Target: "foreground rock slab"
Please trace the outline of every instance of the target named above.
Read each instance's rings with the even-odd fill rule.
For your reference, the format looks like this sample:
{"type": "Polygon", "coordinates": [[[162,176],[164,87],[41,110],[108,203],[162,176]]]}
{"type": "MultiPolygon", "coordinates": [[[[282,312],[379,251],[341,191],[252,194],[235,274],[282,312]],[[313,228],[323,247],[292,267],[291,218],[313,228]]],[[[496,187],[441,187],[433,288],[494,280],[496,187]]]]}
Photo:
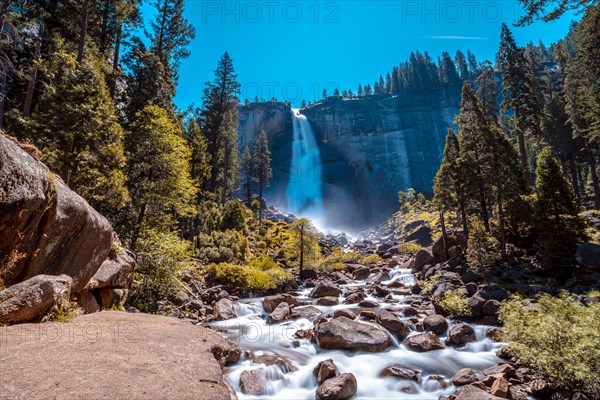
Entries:
{"type": "Polygon", "coordinates": [[[72,278],[66,275],[57,276],[45,275],[39,275],[25,281],[12,286],[4,290],[0,291],[0,323],[15,322],[26,322],[40,319],[42,317],[55,306],[62,307],[68,303],[73,282],[72,278]]]}
{"type": "Polygon", "coordinates": [[[209,349],[224,339],[205,328],[184,323],[176,319],[139,313],[135,314],[111,311],[80,316],[69,323],[29,324],[0,327],[0,363],[2,374],[0,380],[0,397],[12,399],[74,399],[78,398],[101,399],[183,399],[230,400],[230,394],[224,383],[221,368],[209,349]]]}
{"type": "Polygon", "coordinates": [[[345,373],[325,381],[317,388],[316,395],[316,400],[341,400],[350,398],[356,394],[357,390],[357,381],[354,375],[350,373],[345,373]]]}
{"type": "Polygon", "coordinates": [[[385,350],[391,343],[391,338],[385,331],[372,325],[355,321],[343,316],[332,320],[319,324],[315,333],[316,342],[321,348],[330,349],[340,349],[355,350],[373,352],[380,352],[385,350]]]}

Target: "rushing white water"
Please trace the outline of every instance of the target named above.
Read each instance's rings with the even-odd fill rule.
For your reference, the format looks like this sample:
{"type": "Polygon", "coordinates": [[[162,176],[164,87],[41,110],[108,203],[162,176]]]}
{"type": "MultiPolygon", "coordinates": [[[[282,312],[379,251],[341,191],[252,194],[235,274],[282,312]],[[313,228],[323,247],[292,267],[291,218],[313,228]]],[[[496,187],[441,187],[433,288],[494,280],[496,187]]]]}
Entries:
{"type": "Polygon", "coordinates": [[[299,113],[299,109],[292,108],[293,133],[292,154],[290,169],[290,176],[287,188],[287,211],[297,216],[307,217],[318,223],[323,220],[322,177],[322,171],[320,151],[310,124],[306,117],[299,113]]]}
{"type": "MultiPolygon", "coordinates": [[[[451,382],[452,377],[460,368],[472,368],[478,371],[494,365],[498,360],[495,354],[501,344],[485,337],[486,326],[474,325],[477,340],[460,349],[449,347],[443,350],[419,353],[410,350],[394,338],[391,345],[385,352],[373,353],[359,351],[327,350],[320,348],[309,340],[295,338],[294,333],[300,329],[309,330],[313,324],[307,319],[290,320],[274,325],[267,325],[265,319],[267,315],[262,308],[262,298],[242,299],[237,302],[238,318],[226,321],[207,324],[224,331],[225,336],[239,343],[243,353],[248,352],[237,364],[228,367],[226,378],[241,399],[256,398],[241,393],[239,383],[241,373],[245,370],[263,369],[269,383],[267,393],[259,398],[264,399],[314,399],[317,383],[311,372],[320,361],[332,358],[341,373],[352,373],[357,377],[358,386],[357,399],[434,399],[452,394],[456,389],[451,382]],[[379,374],[381,370],[393,364],[401,364],[422,371],[422,376],[418,383],[392,377],[380,378],[379,374]],[[258,358],[265,355],[275,355],[287,361],[293,367],[266,365],[258,358]],[[247,354],[254,355],[254,360],[247,354]]],[[[398,267],[390,272],[391,279],[383,284],[398,280],[406,286],[412,286],[415,282],[411,271],[398,267]]],[[[409,306],[403,302],[404,296],[394,295],[394,302],[386,303],[379,298],[365,297],[379,302],[380,306],[376,311],[393,306],[399,308],[409,306]]],[[[360,309],[356,304],[340,304],[333,306],[314,306],[324,313],[331,313],[339,309],[350,309],[357,313],[360,309]]],[[[344,292],[339,300],[343,303],[348,288],[365,285],[365,281],[355,281],[347,285],[341,285],[344,292]]],[[[299,292],[298,300],[312,302],[308,297],[309,289],[304,289],[299,292]]],[[[419,320],[425,317],[420,314],[419,320]]]]}

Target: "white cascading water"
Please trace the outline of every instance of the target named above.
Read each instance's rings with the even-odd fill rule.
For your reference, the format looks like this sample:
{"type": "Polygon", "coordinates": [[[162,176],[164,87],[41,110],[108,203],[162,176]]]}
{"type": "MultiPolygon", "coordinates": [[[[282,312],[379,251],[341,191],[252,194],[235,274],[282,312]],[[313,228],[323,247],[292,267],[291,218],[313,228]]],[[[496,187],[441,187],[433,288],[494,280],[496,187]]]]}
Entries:
{"type": "MultiPolygon", "coordinates": [[[[238,363],[227,367],[226,379],[236,391],[240,399],[258,398],[263,399],[314,399],[318,384],[312,374],[313,368],[321,361],[332,358],[340,372],[355,374],[358,384],[357,399],[377,399],[434,400],[452,394],[457,388],[452,385],[451,378],[460,368],[472,368],[479,371],[494,365],[498,360],[495,354],[502,344],[487,338],[485,332],[490,327],[474,325],[477,341],[460,348],[447,347],[443,350],[420,353],[412,351],[394,338],[390,347],[385,352],[377,353],[322,349],[309,340],[296,338],[294,334],[297,330],[309,330],[314,326],[308,319],[302,318],[272,325],[267,324],[265,320],[268,314],[262,308],[262,298],[240,299],[236,304],[239,317],[227,321],[207,323],[240,345],[243,355],[238,363]],[[241,393],[239,382],[242,371],[261,368],[268,382],[267,392],[260,396],[248,396],[241,393]],[[393,364],[401,364],[422,371],[419,382],[403,380],[392,377],[380,378],[379,371],[393,364]],[[287,364],[264,361],[282,358],[287,364]]],[[[338,306],[314,306],[326,315],[340,309],[348,309],[358,313],[361,309],[355,304],[343,304],[348,290],[353,287],[366,285],[366,281],[354,281],[349,284],[340,286],[343,290],[338,306]]],[[[382,285],[397,281],[409,288],[416,283],[411,270],[397,267],[390,272],[391,279],[382,285]]],[[[393,294],[393,301],[386,303],[375,297],[367,296],[367,300],[378,300],[380,306],[372,311],[379,311],[391,307],[407,307],[410,300],[401,295],[393,294]]],[[[300,301],[313,302],[308,296],[310,288],[300,289],[296,298],[300,301]]],[[[419,321],[425,316],[419,315],[419,321]]]]}
{"type": "Polygon", "coordinates": [[[322,172],[320,152],[313,132],[310,123],[304,115],[300,114],[299,109],[292,108],[293,133],[292,156],[290,171],[290,177],[287,188],[287,211],[297,216],[306,217],[318,221],[323,220],[322,172]]]}

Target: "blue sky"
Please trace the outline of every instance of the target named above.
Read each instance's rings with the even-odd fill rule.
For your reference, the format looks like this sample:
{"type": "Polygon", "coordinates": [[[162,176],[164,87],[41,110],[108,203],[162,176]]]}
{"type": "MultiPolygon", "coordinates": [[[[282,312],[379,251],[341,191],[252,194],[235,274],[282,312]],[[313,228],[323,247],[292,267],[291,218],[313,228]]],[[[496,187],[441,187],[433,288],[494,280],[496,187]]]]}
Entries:
{"type": "MultiPolygon", "coordinates": [[[[242,88],[241,100],[258,96],[268,99],[272,96],[298,105],[301,98],[311,102],[319,99],[324,86],[356,89],[358,83],[370,83],[408,57],[411,51],[428,51],[435,59],[444,50],[453,55],[457,49],[471,50],[480,61],[494,58],[498,47],[501,22],[515,23],[521,11],[516,1],[373,1],[355,0],[333,1],[209,1],[187,0],[185,16],[196,28],[196,37],[190,46],[191,57],[182,61],[176,103],[182,109],[193,103],[200,107],[203,82],[212,79],[218,58],[227,50],[232,57],[242,88]]],[[[553,23],[538,22],[528,27],[512,29],[519,44],[524,45],[531,40],[550,43],[564,37],[574,16],[570,14],[553,23]]],[[[153,10],[146,6],[144,13],[147,18],[153,10]]]]}

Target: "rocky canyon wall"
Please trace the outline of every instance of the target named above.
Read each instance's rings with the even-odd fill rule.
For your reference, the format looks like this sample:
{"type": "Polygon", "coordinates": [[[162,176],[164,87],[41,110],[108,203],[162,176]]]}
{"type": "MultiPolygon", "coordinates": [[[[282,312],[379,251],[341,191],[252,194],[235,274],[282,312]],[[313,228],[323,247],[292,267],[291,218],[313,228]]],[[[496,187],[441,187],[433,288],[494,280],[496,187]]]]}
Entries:
{"type": "MultiPolygon", "coordinates": [[[[299,110],[309,119],[318,142],[322,158],[323,198],[327,221],[323,221],[325,225],[350,231],[356,231],[379,223],[397,209],[397,192],[412,187],[418,191],[431,192],[433,180],[441,162],[447,129],[454,126],[454,118],[459,110],[461,85],[451,85],[432,91],[407,92],[397,96],[382,95],[344,99],[334,96],[299,110]]],[[[240,145],[252,144],[260,131],[264,129],[269,138],[273,159],[274,180],[267,194],[269,200],[284,209],[286,204],[285,191],[289,180],[299,173],[315,173],[311,171],[300,171],[290,165],[291,155],[292,130],[289,104],[276,102],[252,103],[240,108],[240,145]]]]}

